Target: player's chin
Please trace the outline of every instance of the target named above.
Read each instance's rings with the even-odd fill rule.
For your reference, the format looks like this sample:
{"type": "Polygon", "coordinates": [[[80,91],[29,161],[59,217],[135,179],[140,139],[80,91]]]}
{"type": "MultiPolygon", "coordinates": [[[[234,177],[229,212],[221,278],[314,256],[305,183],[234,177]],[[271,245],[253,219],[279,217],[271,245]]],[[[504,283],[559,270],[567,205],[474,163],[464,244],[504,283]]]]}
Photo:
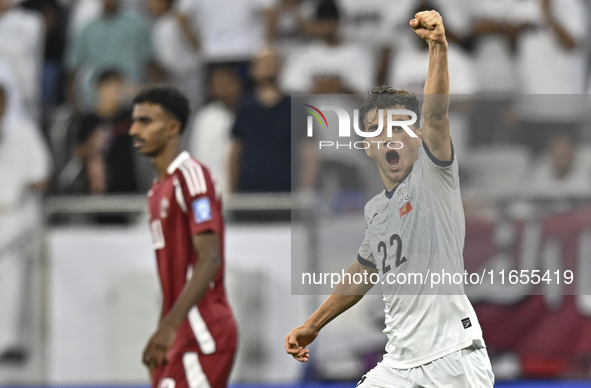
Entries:
{"type": "Polygon", "coordinates": [[[157,153],[154,149],[151,149],[144,144],[144,145],[141,146],[136,148],[139,153],[144,156],[150,157],[154,157],[158,154],[157,153]]]}

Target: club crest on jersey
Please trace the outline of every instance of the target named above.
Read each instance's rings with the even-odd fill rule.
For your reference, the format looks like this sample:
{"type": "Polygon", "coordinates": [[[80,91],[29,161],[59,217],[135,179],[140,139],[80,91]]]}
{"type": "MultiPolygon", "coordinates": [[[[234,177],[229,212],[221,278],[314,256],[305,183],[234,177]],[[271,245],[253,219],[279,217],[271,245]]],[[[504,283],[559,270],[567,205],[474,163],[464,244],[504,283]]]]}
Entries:
{"type": "Polygon", "coordinates": [[[407,188],[406,183],[402,183],[404,184],[401,184],[397,191],[398,198],[397,199],[398,206],[400,206],[405,203],[409,201],[410,197],[409,193],[407,192],[407,188]]]}
{"type": "Polygon", "coordinates": [[[168,215],[169,208],[170,204],[168,198],[162,198],[160,205],[160,218],[166,218],[168,215]]]}
{"type": "Polygon", "coordinates": [[[206,197],[196,199],[192,202],[192,206],[194,217],[196,223],[201,223],[212,219],[212,212],[209,198],[206,197]]]}
{"type": "Polygon", "coordinates": [[[400,217],[401,217],[407,214],[411,211],[413,210],[413,208],[410,202],[411,201],[407,202],[399,209],[400,217]]]}

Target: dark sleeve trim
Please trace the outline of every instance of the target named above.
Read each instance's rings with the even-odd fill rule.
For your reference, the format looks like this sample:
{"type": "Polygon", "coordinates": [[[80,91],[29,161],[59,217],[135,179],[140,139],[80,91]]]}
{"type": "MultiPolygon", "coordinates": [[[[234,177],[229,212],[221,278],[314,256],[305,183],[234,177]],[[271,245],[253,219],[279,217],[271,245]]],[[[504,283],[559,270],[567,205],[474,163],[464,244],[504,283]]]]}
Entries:
{"type": "Polygon", "coordinates": [[[371,267],[372,268],[377,269],[376,265],[373,263],[363,258],[358,254],[357,257],[357,261],[361,264],[365,266],[371,267]]]}
{"type": "Polygon", "coordinates": [[[436,165],[440,167],[449,167],[453,162],[455,157],[453,144],[450,139],[451,146],[452,150],[452,153],[451,160],[447,161],[443,161],[438,159],[434,156],[432,154],[424,140],[423,139],[422,145],[423,143],[423,148],[425,151],[430,160],[436,165]]]}

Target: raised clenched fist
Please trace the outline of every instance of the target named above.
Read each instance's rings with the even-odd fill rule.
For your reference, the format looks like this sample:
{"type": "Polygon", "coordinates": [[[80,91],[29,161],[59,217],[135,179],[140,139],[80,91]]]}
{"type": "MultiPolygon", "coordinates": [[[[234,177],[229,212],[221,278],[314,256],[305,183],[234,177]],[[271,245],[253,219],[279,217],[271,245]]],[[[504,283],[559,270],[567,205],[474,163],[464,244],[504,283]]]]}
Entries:
{"type": "Polygon", "coordinates": [[[436,11],[426,11],[420,12],[415,15],[415,18],[410,21],[410,25],[418,36],[425,40],[430,44],[447,44],[442,16],[436,11]]]}

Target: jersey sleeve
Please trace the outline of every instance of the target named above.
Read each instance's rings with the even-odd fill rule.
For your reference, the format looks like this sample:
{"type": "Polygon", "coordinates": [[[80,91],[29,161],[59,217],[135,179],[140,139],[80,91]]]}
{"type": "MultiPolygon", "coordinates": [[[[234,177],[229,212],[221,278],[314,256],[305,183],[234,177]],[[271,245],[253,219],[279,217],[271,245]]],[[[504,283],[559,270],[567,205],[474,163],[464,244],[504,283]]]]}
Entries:
{"type": "Polygon", "coordinates": [[[417,166],[422,178],[422,183],[434,190],[442,192],[446,192],[453,191],[459,188],[459,170],[452,143],[452,159],[449,161],[443,161],[436,158],[429,149],[427,144],[423,141],[423,152],[415,164],[415,169],[417,166]]]}
{"type": "Polygon", "coordinates": [[[188,166],[184,165],[179,170],[178,178],[180,189],[180,193],[175,193],[177,200],[181,206],[182,210],[186,212],[188,225],[192,236],[206,232],[211,231],[217,234],[221,233],[222,218],[221,201],[219,193],[219,188],[216,181],[207,169],[196,163],[188,166]],[[182,194],[182,198],[177,197],[182,194]]]}

